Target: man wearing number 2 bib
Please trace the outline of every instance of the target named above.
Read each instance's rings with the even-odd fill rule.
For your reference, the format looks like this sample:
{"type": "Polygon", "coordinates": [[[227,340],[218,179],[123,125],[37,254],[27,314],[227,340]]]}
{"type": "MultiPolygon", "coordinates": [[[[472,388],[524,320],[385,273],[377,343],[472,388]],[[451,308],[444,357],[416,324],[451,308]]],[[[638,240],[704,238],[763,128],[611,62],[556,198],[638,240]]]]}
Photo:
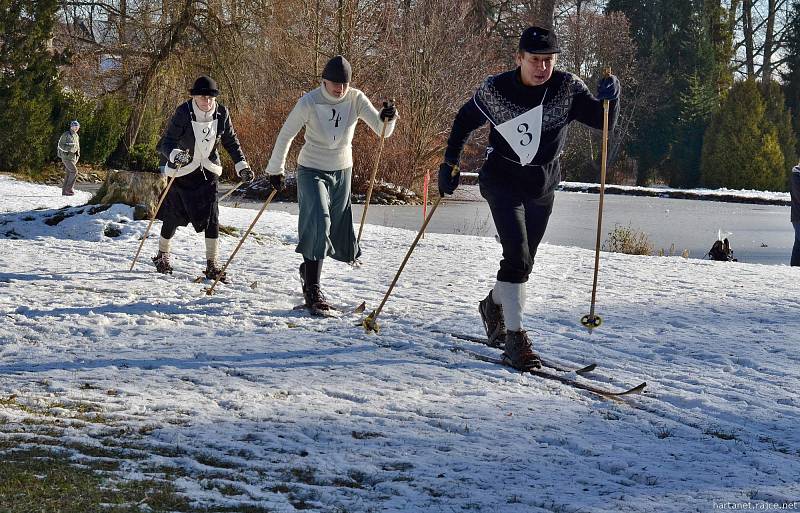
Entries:
{"type": "Polygon", "coordinates": [[[486,79],[469,101],[461,107],[454,121],[439,174],[440,195],[452,194],[459,184],[458,163],[463,147],[471,132],[488,122],[492,124],[486,160],[479,174],[480,192],[489,204],[503,250],[503,255],[494,288],[478,306],[487,334],[488,345],[505,348],[504,359],[517,369],[528,370],[542,366],[521,323],[525,302],[525,285],[531,272],[536,252],[544,234],[553,205],[555,188],[560,180],[559,157],[565,144],[568,126],[574,119],[595,129],[603,129],[603,100],[610,100],[610,129],[614,126],[619,110],[619,82],[613,75],[603,78],[598,87],[598,96],[594,98],[582,80],[573,74],[553,69],[559,49],[555,32],[539,27],[530,27],[522,33],[516,58],[518,68],[486,79]]]}
{"type": "Polygon", "coordinates": [[[305,140],[297,159],[297,182],[299,211],[297,252],[302,254],[304,261],[300,266],[300,270],[305,306],[314,313],[324,313],[331,309],[320,289],[320,279],[323,259],[327,256],[343,262],[353,263],[361,253],[353,227],[351,205],[352,142],[357,120],[362,118],[376,134],[380,134],[385,123],[385,136],[389,137],[394,129],[397,117],[396,108],[389,102],[385,102],[382,111],[378,111],[363,92],[349,86],[352,75],[350,63],[343,56],[335,56],[327,63],[322,74],[322,85],[301,97],[287,118],[278,136],[266,170],[274,187],[282,189],[286,156],[293,139],[305,127],[305,140]]]}

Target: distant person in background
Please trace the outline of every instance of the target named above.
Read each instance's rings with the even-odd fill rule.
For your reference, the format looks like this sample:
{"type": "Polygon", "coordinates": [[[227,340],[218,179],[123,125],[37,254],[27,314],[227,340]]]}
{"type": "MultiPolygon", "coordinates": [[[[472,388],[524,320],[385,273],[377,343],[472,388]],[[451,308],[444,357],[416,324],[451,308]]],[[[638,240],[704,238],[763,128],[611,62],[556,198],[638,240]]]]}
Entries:
{"type": "Polygon", "coordinates": [[[201,76],[194,83],[189,93],[191,98],[180,105],[170,119],[167,128],[158,145],[158,150],[167,163],[163,170],[164,174],[175,179],[156,217],[163,222],[157,255],[152,258],[158,272],[171,275],[173,269],[171,263],[171,241],[178,227],[191,224],[197,232],[205,232],[206,268],[204,273],[207,279],[227,282],[227,277],[218,264],[219,213],[217,196],[218,178],[223,171],[218,148],[220,142],[234,162],[237,175],[243,182],[251,182],[254,176],[246,160],[232,123],[229,111],[215,100],[219,93],[216,82],[211,77],[201,76]]]}
{"type": "Polygon", "coordinates": [[[795,233],[795,239],[790,264],[792,266],[800,266],[800,163],[793,168],[791,175],[791,221],[793,225],[795,233]]]}
{"type": "Polygon", "coordinates": [[[61,135],[58,142],[57,155],[61,159],[66,171],[65,179],[62,188],[62,195],[67,196],[71,196],[75,194],[73,188],[76,180],[78,171],[76,165],[80,157],[80,144],[78,132],[80,128],[80,124],[76,119],[70,122],[69,129],[61,135]]]}

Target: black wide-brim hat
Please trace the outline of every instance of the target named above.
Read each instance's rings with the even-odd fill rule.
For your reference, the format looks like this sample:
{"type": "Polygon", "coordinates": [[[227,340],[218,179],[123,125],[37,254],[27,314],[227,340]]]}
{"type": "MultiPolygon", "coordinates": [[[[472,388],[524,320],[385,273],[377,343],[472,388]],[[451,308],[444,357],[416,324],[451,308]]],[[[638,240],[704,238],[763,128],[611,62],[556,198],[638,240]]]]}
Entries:
{"type": "Polygon", "coordinates": [[[217,97],[220,93],[215,80],[207,76],[203,75],[196,79],[192,87],[189,92],[191,96],[210,96],[217,97]]]}
{"type": "Polygon", "coordinates": [[[553,54],[560,53],[561,49],[559,48],[556,34],[551,30],[545,28],[534,26],[530,26],[521,35],[519,43],[519,50],[534,54],[553,54]]]}

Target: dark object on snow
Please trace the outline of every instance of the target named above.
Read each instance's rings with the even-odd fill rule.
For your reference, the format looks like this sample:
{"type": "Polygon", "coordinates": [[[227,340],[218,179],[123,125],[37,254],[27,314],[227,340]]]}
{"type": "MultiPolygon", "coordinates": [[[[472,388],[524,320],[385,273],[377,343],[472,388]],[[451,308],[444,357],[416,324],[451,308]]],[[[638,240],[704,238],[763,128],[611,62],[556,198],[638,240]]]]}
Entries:
{"type": "Polygon", "coordinates": [[[709,259],[717,261],[730,261],[737,262],[738,260],[733,257],[733,253],[727,238],[722,241],[719,240],[715,241],[708,253],[709,259]]]}

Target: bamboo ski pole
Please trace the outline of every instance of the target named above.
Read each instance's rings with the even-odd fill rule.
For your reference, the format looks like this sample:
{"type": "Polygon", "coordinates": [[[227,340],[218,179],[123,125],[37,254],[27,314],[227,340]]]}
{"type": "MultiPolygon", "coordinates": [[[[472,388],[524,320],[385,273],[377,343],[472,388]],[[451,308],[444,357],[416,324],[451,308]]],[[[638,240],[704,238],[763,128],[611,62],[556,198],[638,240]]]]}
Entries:
{"type": "Polygon", "coordinates": [[[245,182],[243,181],[239,181],[233,188],[218,199],[218,203],[220,203],[228,197],[234,192],[245,182]]]}
{"type": "MultiPolygon", "coordinates": [[[[441,194],[434,202],[431,209],[421,227],[416,237],[408,251],[386,293],[377,309],[367,316],[362,322],[362,326],[368,331],[379,332],[379,327],[376,320],[391,293],[399,278],[414,249],[423,235],[428,224],[433,216],[443,197],[441,194]]],[[[459,172],[458,167],[454,165],[451,171],[451,176],[455,177],[459,172]]]]}
{"type": "MultiPolygon", "coordinates": [[[[599,269],[599,264],[601,237],[602,221],[607,159],[607,153],[609,114],[609,100],[603,100],[603,126],[601,156],[601,182],[600,186],[597,229],[595,255],[594,273],[591,300],[590,313],[581,318],[581,324],[590,330],[598,327],[602,324],[602,320],[600,316],[595,314],[596,295],[599,269]]],[[[606,70],[606,76],[610,75],[610,70],[606,70]]]]}
{"type": "Polygon", "coordinates": [[[176,177],[172,175],[169,180],[152,215],[146,230],[131,264],[129,271],[132,271],[140,253],[144,243],[148,236],[157,214],[171,187],[176,177]]]}
{"type": "Polygon", "coordinates": [[[433,204],[431,209],[420,230],[408,251],[386,293],[377,309],[367,316],[362,322],[363,327],[368,331],[373,331],[378,333],[380,328],[375,321],[389,297],[401,274],[412,253],[423,234],[429,222],[441,201],[443,197],[437,197],[433,204]]]}
{"type": "Polygon", "coordinates": [[[362,213],[360,225],[356,243],[360,242],[360,240],[365,222],[366,217],[369,206],[374,185],[380,161],[385,139],[387,121],[383,121],[378,152],[373,170],[371,176],[369,185],[362,213]]]}
{"type": "Polygon", "coordinates": [[[219,281],[221,276],[223,276],[227,268],[258,220],[271,202],[278,191],[273,188],[273,189],[262,207],[248,228],[231,255],[228,259],[221,271],[213,283],[211,287],[205,288],[206,295],[212,295],[214,289],[219,281]]]}

